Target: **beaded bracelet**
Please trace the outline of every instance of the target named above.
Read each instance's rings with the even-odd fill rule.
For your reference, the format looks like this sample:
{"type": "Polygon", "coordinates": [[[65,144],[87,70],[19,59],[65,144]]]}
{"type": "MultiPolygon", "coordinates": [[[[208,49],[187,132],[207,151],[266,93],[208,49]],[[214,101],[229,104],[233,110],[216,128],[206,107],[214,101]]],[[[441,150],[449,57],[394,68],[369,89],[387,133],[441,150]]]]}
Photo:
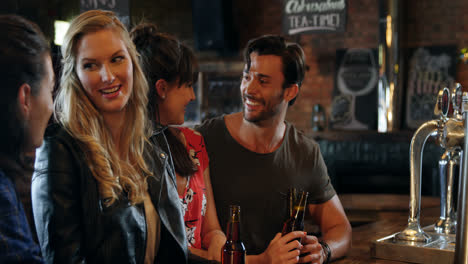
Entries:
{"type": "Polygon", "coordinates": [[[321,244],[322,248],[326,254],[326,260],[322,263],[324,264],[328,264],[330,262],[331,258],[331,250],[329,246],[326,242],[322,241],[318,242],[321,244]]]}

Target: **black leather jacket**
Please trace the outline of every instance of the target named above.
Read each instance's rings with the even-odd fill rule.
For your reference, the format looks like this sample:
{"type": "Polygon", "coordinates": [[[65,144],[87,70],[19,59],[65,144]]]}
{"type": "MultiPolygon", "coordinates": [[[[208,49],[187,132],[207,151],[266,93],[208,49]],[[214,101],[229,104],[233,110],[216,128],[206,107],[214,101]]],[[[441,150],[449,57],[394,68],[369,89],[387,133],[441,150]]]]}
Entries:
{"type": "MultiPolygon", "coordinates": [[[[37,232],[43,256],[47,263],[143,263],[146,249],[146,224],[143,204],[133,206],[123,196],[110,207],[104,207],[100,202],[97,183],[85,162],[84,155],[79,146],[77,141],[58,125],[52,125],[47,130],[43,145],[36,153],[35,171],[33,177],[31,189],[34,215],[37,232]]],[[[180,209],[174,172],[162,128],[158,127],[150,141],[157,147],[149,147],[150,163],[154,176],[147,179],[152,202],[158,213],[161,221],[161,237],[160,244],[155,263],[187,263],[187,245],[183,220],[180,209]]]]}

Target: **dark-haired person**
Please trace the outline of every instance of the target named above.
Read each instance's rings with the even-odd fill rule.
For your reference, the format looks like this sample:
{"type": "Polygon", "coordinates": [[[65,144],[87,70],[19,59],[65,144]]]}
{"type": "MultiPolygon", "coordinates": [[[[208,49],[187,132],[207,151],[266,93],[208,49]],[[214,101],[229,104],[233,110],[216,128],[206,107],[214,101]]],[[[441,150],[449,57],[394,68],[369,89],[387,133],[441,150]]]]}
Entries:
{"type": "Polygon", "coordinates": [[[188,256],[183,223],[177,199],[176,187],[167,174],[169,163],[166,154],[159,148],[150,148],[150,129],[146,111],[148,86],[138,58],[137,52],[127,30],[112,11],[91,10],[83,13],[73,19],[65,35],[62,47],[63,67],[54,113],[58,122],[47,129],[43,144],[37,152],[31,190],[35,222],[44,260],[49,263],[186,263],[188,256]]]}
{"type": "Polygon", "coordinates": [[[221,249],[226,240],[225,234],[221,231],[216,212],[210,180],[208,164],[208,158],[203,137],[196,131],[186,127],[174,127],[170,125],[180,125],[184,123],[185,108],[189,102],[195,99],[193,84],[197,79],[197,63],[193,53],[189,48],[170,35],[158,32],[157,27],[153,24],[145,23],[137,26],[131,31],[131,35],[140,55],[150,88],[149,92],[148,113],[156,130],[160,133],[159,137],[163,142],[167,138],[175,169],[177,186],[182,213],[184,217],[187,240],[191,252],[206,259],[212,259],[220,261],[221,255],[221,249]]]}
{"type": "Polygon", "coordinates": [[[0,15],[0,44],[0,77],[1,81],[0,112],[2,128],[0,130],[0,263],[42,263],[39,247],[33,240],[23,207],[20,201],[15,188],[15,182],[32,171],[25,159],[25,153],[33,151],[42,144],[44,132],[53,109],[52,94],[54,83],[54,75],[51,61],[49,45],[37,25],[18,16],[12,15],[0,15]]]}
{"type": "Polygon", "coordinates": [[[305,136],[290,123],[284,120],[288,107],[293,104],[297,96],[305,74],[305,60],[303,51],[299,45],[286,42],[282,36],[267,35],[249,41],[244,53],[245,66],[240,89],[243,102],[243,111],[241,112],[214,118],[203,123],[199,129],[205,139],[210,159],[210,169],[214,195],[221,222],[225,224],[228,206],[233,203],[241,205],[244,223],[242,236],[249,254],[259,254],[247,257],[250,263],[326,263],[345,254],[351,244],[351,228],[340,202],[331,184],[318,144],[305,136]],[[322,235],[320,241],[314,236],[310,236],[300,232],[292,232],[282,237],[280,233],[285,214],[285,197],[280,194],[286,192],[288,187],[295,187],[309,191],[308,210],[310,215],[320,227],[322,235]],[[302,245],[297,241],[292,239],[302,236],[302,245]]]}

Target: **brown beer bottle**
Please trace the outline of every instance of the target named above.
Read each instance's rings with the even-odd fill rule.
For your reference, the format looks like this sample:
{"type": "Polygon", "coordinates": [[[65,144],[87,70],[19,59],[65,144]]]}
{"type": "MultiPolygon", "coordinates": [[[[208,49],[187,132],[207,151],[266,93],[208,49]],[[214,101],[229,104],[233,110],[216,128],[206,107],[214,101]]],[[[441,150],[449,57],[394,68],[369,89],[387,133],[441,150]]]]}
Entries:
{"type": "Polygon", "coordinates": [[[295,203],[296,205],[297,189],[295,188],[290,188],[288,189],[287,198],[287,214],[286,219],[288,219],[292,217],[294,212],[293,210],[294,208],[295,203]]]}
{"type": "MultiPolygon", "coordinates": [[[[304,229],[304,219],[305,211],[307,203],[308,192],[299,192],[298,195],[297,199],[295,199],[294,205],[292,209],[292,213],[289,218],[285,221],[283,225],[282,234],[283,236],[293,231],[303,231],[304,229]]],[[[299,242],[301,242],[301,239],[299,239],[299,242]]]]}
{"type": "Polygon", "coordinates": [[[245,259],[246,251],[244,246],[240,238],[240,206],[236,205],[230,205],[230,216],[227,225],[227,230],[226,232],[227,240],[225,244],[222,249],[222,253],[221,264],[245,264],[245,259]]]}

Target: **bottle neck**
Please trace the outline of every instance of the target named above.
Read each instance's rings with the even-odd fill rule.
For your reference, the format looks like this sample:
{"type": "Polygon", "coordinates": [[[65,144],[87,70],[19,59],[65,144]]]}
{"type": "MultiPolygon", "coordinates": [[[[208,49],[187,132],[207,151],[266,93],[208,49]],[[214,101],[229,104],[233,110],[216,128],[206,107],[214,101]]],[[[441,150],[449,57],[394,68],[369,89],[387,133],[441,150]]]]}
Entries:
{"type": "Polygon", "coordinates": [[[305,206],[297,206],[294,208],[293,217],[294,219],[298,219],[299,220],[304,218],[305,206]]]}
{"type": "Polygon", "coordinates": [[[288,218],[290,218],[294,216],[294,206],[296,202],[297,190],[294,188],[290,188],[288,191],[288,201],[287,208],[288,218]]]}
{"type": "Polygon", "coordinates": [[[303,219],[304,217],[305,211],[307,204],[307,200],[308,194],[307,192],[303,192],[300,198],[300,200],[298,204],[295,207],[296,219],[303,219]]]}
{"type": "Polygon", "coordinates": [[[228,241],[239,242],[240,240],[240,222],[238,221],[229,221],[227,225],[227,234],[226,232],[227,239],[228,241]]]}

